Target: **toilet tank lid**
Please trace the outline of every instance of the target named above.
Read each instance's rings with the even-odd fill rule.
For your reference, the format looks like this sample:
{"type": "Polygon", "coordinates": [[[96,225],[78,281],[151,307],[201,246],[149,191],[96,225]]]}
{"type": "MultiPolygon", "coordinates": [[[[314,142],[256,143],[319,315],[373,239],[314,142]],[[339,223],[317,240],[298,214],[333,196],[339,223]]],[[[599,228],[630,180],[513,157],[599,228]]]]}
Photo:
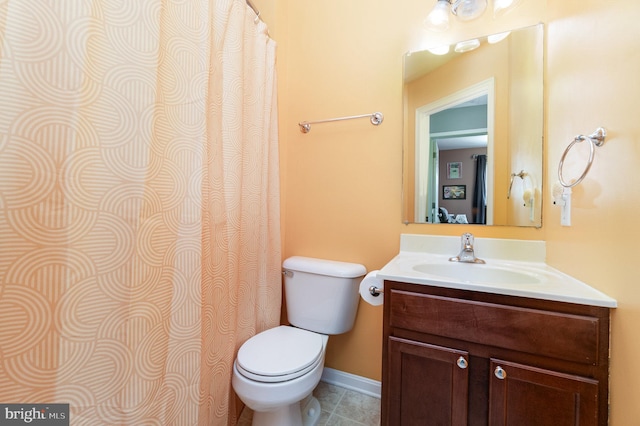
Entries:
{"type": "Polygon", "coordinates": [[[283,263],[283,269],[301,272],[313,273],[320,275],[348,278],[354,278],[363,276],[367,273],[365,266],[360,264],[339,261],[329,260],[298,256],[294,256],[286,259],[283,263]]]}

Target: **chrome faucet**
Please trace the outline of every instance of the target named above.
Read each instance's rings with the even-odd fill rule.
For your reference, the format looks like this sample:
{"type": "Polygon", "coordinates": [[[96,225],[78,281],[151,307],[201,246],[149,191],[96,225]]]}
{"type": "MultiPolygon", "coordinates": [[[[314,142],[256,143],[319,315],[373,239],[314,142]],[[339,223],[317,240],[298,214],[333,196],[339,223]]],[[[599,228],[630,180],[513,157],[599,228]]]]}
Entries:
{"type": "Polygon", "coordinates": [[[470,233],[464,233],[461,237],[461,250],[458,255],[449,259],[449,261],[458,262],[484,264],[485,261],[476,257],[474,251],[473,245],[474,239],[473,235],[470,233]]]}

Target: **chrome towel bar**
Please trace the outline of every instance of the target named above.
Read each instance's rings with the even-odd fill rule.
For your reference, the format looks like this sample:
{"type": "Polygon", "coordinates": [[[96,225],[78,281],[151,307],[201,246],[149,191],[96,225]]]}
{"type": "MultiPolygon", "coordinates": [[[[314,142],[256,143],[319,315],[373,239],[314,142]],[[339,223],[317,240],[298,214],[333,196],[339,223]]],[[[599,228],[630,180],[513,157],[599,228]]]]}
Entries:
{"type": "Polygon", "coordinates": [[[328,119],[315,121],[303,121],[299,123],[301,133],[308,133],[311,129],[311,124],[314,124],[330,122],[346,120],[361,118],[369,117],[372,124],[377,126],[377,125],[381,124],[384,118],[383,114],[380,112],[375,112],[371,114],[365,114],[361,115],[344,117],[328,119]]]}

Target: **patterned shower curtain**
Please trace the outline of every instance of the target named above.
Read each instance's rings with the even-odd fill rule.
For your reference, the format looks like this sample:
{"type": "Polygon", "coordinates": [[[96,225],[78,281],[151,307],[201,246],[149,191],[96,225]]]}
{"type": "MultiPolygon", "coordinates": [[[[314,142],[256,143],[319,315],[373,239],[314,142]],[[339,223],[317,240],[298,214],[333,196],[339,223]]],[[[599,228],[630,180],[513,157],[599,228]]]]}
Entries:
{"type": "Polygon", "coordinates": [[[235,423],[234,398],[230,384],[233,359],[238,347],[248,337],[279,322],[281,294],[275,44],[243,0],[0,0],[0,403],[69,403],[71,425],[226,425],[235,423]]]}

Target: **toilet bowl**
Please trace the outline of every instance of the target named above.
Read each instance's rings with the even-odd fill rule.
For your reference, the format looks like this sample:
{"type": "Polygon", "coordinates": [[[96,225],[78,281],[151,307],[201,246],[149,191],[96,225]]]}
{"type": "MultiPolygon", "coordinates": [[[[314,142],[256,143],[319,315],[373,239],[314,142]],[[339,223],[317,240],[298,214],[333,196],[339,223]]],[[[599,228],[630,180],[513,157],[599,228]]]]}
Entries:
{"type": "Polygon", "coordinates": [[[345,333],[353,327],[359,299],[359,284],[367,269],[359,264],[294,256],[283,261],[283,268],[287,314],[291,326],[279,326],[262,332],[247,340],[240,348],[233,367],[232,385],[237,395],[253,412],[253,426],[317,426],[320,414],[320,405],[311,393],[319,382],[322,374],[327,343],[329,335],[345,333]]]}
{"type": "Polygon", "coordinates": [[[280,326],[259,334],[250,339],[242,346],[234,363],[232,385],[238,396],[253,412],[253,426],[315,426],[320,416],[320,404],[312,397],[308,398],[319,382],[322,374],[328,336],[288,326],[280,326]],[[301,403],[306,397],[305,407],[301,407],[301,403]]]}

